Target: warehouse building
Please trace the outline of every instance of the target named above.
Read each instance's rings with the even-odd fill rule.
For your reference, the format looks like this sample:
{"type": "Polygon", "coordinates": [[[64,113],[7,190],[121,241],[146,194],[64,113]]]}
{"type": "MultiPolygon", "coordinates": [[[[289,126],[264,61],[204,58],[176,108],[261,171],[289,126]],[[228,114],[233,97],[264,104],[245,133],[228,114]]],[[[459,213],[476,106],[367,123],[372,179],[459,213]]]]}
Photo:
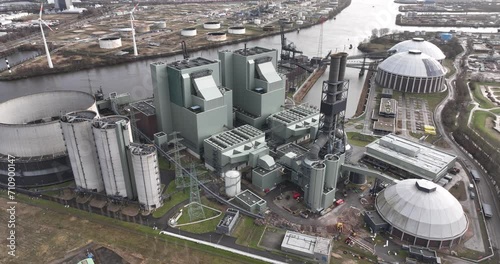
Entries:
{"type": "Polygon", "coordinates": [[[376,81],[382,87],[404,92],[417,93],[432,93],[444,91],[444,83],[445,69],[437,60],[419,50],[413,50],[397,53],[389,57],[377,66],[376,81]]]}
{"type": "Polygon", "coordinates": [[[411,245],[436,248],[451,247],[460,243],[462,237],[467,230],[469,222],[459,201],[445,189],[430,181],[419,179],[407,179],[390,186],[383,190],[377,195],[375,203],[375,208],[384,221],[390,225],[390,232],[392,236],[411,245]]]}
{"type": "Polygon", "coordinates": [[[184,139],[183,143],[193,155],[199,157],[202,151],[203,140],[228,128],[233,128],[233,91],[221,86],[220,62],[201,58],[188,59],[167,64],[162,62],[151,63],[151,68],[154,99],[153,103],[156,110],[158,129],[168,134],[175,131],[180,132],[180,136],[184,139]]]}
{"type": "Polygon", "coordinates": [[[241,207],[246,210],[256,214],[263,214],[267,209],[267,202],[254,193],[247,189],[238,194],[232,199],[229,201],[241,207]]]}
{"type": "Polygon", "coordinates": [[[421,178],[437,182],[446,175],[448,170],[454,166],[457,156],[432,148],[426,146],[392,134],[383,137],[367,145],[364,159],[368,162],[373,164],[379,167],[390,168],[402,177],[409,178],[421,178]]]}
{"type": "Polygon", "coordinates": [[[238,210],[232,208],[228,208],[225,213],[223,218],[220,221],[216,227],[216,232],[222,234],[229,236],[230,236],[234,229],[239,218],[239,214],[240,214],[238,210]]]}
{"type": "Polygon", "coordinates": [[[330,263],[330,256],[333,244],[331,240],[326,238],[312,236],[299,233],[291,231],[286,231],[285,236],[282,242],[281,247],[282,251],[288,252],[316,260],[319,263],[330,263]]]}

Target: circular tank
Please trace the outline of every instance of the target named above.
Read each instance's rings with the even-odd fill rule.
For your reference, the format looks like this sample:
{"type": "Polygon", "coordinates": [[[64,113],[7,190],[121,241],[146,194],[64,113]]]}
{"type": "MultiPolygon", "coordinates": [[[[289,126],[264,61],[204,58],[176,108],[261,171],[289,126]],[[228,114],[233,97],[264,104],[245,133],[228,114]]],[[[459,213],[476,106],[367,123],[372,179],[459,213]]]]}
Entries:
{"type": "Polygon", "coordinates": [[[207,40],[212,41],[223,41],[227,39],[227,34],[224,32],[212,32],[207,34],[207,40]]]}
{"type": "Polygon", "coordinates": [[[143,25],[139,25],[135,27],[136,32],[139,33],[143,33],[150,32],[151,30],[150,25],[144,24],[143,25]]]}
{"type": "Polygon", "coordinates": [[[203,27],[206,29],[220,29],[221,27],[221,26],[220,22],[215,21],[212,21],[204,23],[203,27]]]}
{"type": "Polygon", "coordinates": [[[181,30],[181,35],[184,36],[195,36],[197,35],[197,31],[196,28],[186,28],[181,30]]]}
{"type": "Polygon", "coordinates": [[[77,91],[49,91],[16,98],[0,103],[0,147],[0,182],[7,183],[8,155],[16,156],[16,171],[17,175],[16,186],[20,187],[27,186],[48,185],[72,179],[71,167],[69,161],[61,127],[59,123],[60,115],[66,113],[81,110],[88,110],[97,111],[94,97],[90,94],[77,91]]]}
{"type": "Polygon", "coordinates": [[[254,19],[254,24],[259,25],[263,22],[262,21],[261,19],[254,19]]]}
{"type": "Polygon", "coordinates": [[[245,27],[239,26],[235,26],[233,27],[229,27],[228,29],[228,33],[230,34],[234,34],[241,35],[246,33],[246,31],[245,27]]]}
{"type": "Polygon", "coordinates": [[[349,180],[354,184],[365,184],[367,180],[365,175],[353,172],[350,172],[350,175],[349,180]]]}
{"type": "Polygon", "coordinates": [[[303,25],[303,21],[301,20],[297,20],[296,23],[298,25],[303,25]]]}
{"type": "Polygon", "coordinates": [[[241,175],[239,171],[232,170],[225,172],[225,187],[226,195],[229,197],[234,197],[239,193],[241,192],[241,175]]]}
{"type": "Polygon", "coordinates": [[[165,21],[156,21],[158,22],[154,22],[154,27],[158,29],[163,29],[167,27],[167,25],[165,21]]]}
{"type": "Polygon", "coordinates": [[[133,144],[129,147],[133,171],[137,193],[138,201],[145,209],[150,210],[161,206],[161,184],[159,178],[158,162],[156,149],[153,145],[137,144],[133,144]]]}
{"type": "Polygon", "coordinates": [[[122,41],[120,37],[108,37],[104,38],[100,38],[99,41],[99,45],[101,49],[113,49],[118,48],[122,46],[122,41]]]}
{"type": "Polygon", "coordinates": [[[101,168],[105,189],[108,196],[113,196],[126,197],[132,194],[128,192],[130,186],[127,186],[128,168],[127,160],[123,158],[123,150],[130,141],[129,135],[127,131],[131,131],[129,119],[123,116],[109,116],[93,121],[93,132],[95,139],[99,161],[101,168]],[[124,126],[120,128],[119,122],[124,120],[124,126]]]}
{"type": "Polygon", "coordinates": [[[75,181],[77,187],[82,189],[100,192],[104,190],[104,185],[102,179],[100,167],[94,137],[92,131],[92,121],[99,115],[93,111],[77,111],[66,114],[62,116],[60,121],[63,134],[66,144],[69,158],[75,181]]]}
{"type": "Polygon", "coordinates": [[[285,21],[287,22],[283,22],[284,27],[287,28],[292,28],[294,24],[294,22],[290,21],[285,21]]]}

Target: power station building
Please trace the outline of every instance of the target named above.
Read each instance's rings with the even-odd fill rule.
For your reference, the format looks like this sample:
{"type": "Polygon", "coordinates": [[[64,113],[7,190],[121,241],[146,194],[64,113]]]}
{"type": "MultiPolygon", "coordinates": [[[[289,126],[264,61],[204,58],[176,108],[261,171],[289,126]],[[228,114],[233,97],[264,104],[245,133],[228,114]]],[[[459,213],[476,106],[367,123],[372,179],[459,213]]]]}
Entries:
{"type": "Polygon", "coordinates": [[[201,58],[196,58],[167,64],[160,62],[151,64],[154,99],[153,103],[156,109],[157,123],[159,130],[169,134],[177,130],[184,139],[183,143],[194,154],[199,157],[203,152],[203,140],[226,129],[233,127],[233,96],[235,92],[223,86],[221,80],[220,62],[201,58]]]}
{"type": "Polygon", "coordinates": [[[96,102],[93,96],[84,92],[72,91],[51,91],[20,97],[0,103],[0,137],[3,141],[0,145],[0,182],[7,183],[8,169],[8,155],[14,156],[16,165],[16,187],[23,187],[49,185],[71,180],[73,177],[61,126],[59,122],[60,116],[73,111],[88,110],[97,112],[96,102]]]}
{"type": "Polygon", "coordinates": [[[459,243],[462,237],[467,230],[469,222],[459,201],[445,189],[432,182],[421,179],[407,179],[390,186],[378,193],[375,203],[375,208],[382,219],[389,224],[389,230],[391,236],[413,245],[436,248],[451,247],[459,243]]]}
{"type": "Polygon", "coordinates": [[[392,134],[389,134],[367,145],[365,155],[365,160],[379,167],[389,167],[394,169],[400,175],[406,178],[422,178],[430,181],[437,182],[447,174],[448,170],[454,166],[457,156],[432,148],[392,134]]]}
{"type": "Polygon", "coordinates": [[[285,80],[276,72],[278,54],[278,50],[257,47],[232,51],[223,51],[219,52],[219,58],[221,62],[222,72],[222,85],[229,88],[233,91],[233,102],[235,109],[236,122],[243,124],[249,124],[260,129],[264,126],[267,117],[282,110],[285,98],[285,80]]]}
{"type": "Polygon", "coordinates": [[[433,58],[419,50],[412,50],[414,49],[397,53],[389,57],[378,65],[376,76],[376,81],[380,86],[403,92],[418,93],[432,93],[444,91],[445,69],[435,58],[433,58]]]}

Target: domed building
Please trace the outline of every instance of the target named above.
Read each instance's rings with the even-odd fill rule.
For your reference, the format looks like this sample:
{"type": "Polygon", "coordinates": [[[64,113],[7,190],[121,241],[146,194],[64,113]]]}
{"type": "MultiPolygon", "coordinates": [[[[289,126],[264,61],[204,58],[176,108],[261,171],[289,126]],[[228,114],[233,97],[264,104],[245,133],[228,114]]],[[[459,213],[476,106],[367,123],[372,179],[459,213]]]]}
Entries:
{"type": "Polygon", "coordinates": [[[407,179],[388,187],[379,193],[376,199],[375,204],[376,209],[383,220],[389,224],[388,229],[392,236],[413,245],[436,248],[451,247],[459,243],[461,239],[468,227],[468,220],[461,205],[455,197],[442,187],[430,181],[421,179],[407,179]]]}
{"type": "Polygon", "coordinates": [[[376,76],[376,82],[382,87],[404,92],[417,93],[433,93],[442,91],[444,89],[445,69],[437,60],[419,50],[408,50],[410,51],[396,53],[386,59],[378,65],[376,76]]]}
{"type": "Polygon", "coordinates": [[[400,42],[388,50],[389,53],[394,53],[407,52],[411,50],[419,50],[424,53],[435,59],[442,64],[443,61],[446,57],[439,47],[430,42],[426,41],[422,38],[413,38],[413,39],[400,42]]]}

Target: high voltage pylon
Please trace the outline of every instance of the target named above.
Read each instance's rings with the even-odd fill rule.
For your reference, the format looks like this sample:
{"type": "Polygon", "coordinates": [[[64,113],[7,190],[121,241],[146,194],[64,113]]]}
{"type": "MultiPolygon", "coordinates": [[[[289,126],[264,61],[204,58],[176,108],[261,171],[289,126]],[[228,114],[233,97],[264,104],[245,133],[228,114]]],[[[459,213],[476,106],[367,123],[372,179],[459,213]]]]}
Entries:
{"type": "Polygon", "coordinates": [[[170,135],[174,138],[169,142],[174,144],[174,148],[173,153],[174,151],[175,169],[175,180],[176,188],[185,188],[189,186],[189,181],[188,176],[184,174],[183,169],[181,165],[181,160],[182,156],[181,156],[180,152],[182,149],[179,142],[183,139],[178,138],[177,135],[180,132],[174,132],[170,134],[170,135]]]}
{"type": "Polygon", "coordinates": [[[204,210],[202,205],[201,204],[200,194],[197,177],[196,167],[195,163],[191,164],[190,173],[191,173],[190,178],[190,203],[188,207],[188,212],[190,219],[191,222],[197,220],[206,218],[205,217],[204,210]]]}

